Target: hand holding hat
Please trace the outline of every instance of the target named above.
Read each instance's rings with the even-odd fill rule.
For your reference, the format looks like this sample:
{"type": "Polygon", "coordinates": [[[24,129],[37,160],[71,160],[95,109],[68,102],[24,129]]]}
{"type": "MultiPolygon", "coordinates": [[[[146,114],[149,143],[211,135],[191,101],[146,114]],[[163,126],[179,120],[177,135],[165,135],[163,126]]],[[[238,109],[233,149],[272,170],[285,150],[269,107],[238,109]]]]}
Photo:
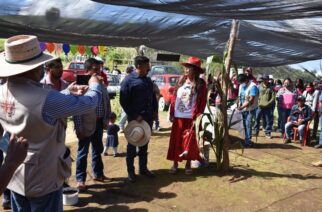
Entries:
{"type": "Polygon", "coordinates": [[[151,129],[147,122],[143,120],[139,122],[135,120],[131,121],[131,123],[130,121],[124,130],[125,137],[128,142],[133,145],[136,146],[140,147],[145,145],[149,142],[151,135],[151,129]]]}

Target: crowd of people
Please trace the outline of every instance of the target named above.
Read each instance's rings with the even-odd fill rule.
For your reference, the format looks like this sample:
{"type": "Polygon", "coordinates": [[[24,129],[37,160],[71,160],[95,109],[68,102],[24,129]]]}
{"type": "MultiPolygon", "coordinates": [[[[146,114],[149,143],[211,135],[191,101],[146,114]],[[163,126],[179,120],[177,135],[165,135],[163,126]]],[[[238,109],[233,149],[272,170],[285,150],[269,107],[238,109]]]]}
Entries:
{"type": "Polygon", "coordinates": [[[258,75],[257,78],[253,76],[251,68],[247,68],[245,73],[241,73],[235,78],[233,75],[232,82],[236,85],[230,91],[230,93],[238,93],[237,98],[237,109],[242,112],[243,119],[243,123],[245,130],[245,143],[242,144],[246,147],[252,147],[252,136],[258,136],[260,128],[263,128],[266,138],[272,139],[272,131],[276,130],[280,135],[279,137],[284,138],[285,143],[290,143],[293,136],[292,128],[297,127],[298,131],[299,143],[301,143],[309,137],[312,142],[317,142],[314,148],[322,148],[322,133],[319,140],[317,134],[319,122],[322,119],[320,105],[322,106],[322,81],[315,80],[314,82],[308,82],[304,83],[302,79],[298,79],[294,82],[289,78],[284,79],[282,84],[281,80],[273,80],[268,74],[258,75]],[[313,128],[310,135],[306,135],[307,127],[314,120],[313,128]],[[274,113],[277,109],[277,126],[275,130],[274,126],[274,113]]]}
{"type": "MultiPolygon", "coordinates": [[[[126,162],[129,182],[134,183],[137,177],[133,160],[138,156],[139,164],[139,174],[153,179],[155,175],[148,167],[148,149],[153,123],[159,126],[158,111],[157,90],[151,80],[147,75],[150,69],[150,60],[144,56],[134,57],[134,67],[127,67],[127,75],[121,83],[120,96],[120,103],[123,109],[120,128],[116,123],[116,114],[111,111],[110,100],[106,89],[107,81],[102,74],[102,61],[91,57],[85,61],[85,75],[89,76],[86,86],[73,83],[69,85],[61,79],[62,73],[62,60],[41,51],[37,37],[28,35],[19,35],[7,39],[5,43],[5,52],[0,55],[0,77],[5,79],[0,87],[0,123],[4,130],[0,148],[7,154],[3,164],[0,168],[0,192],[5,194],[3,205],[15,211],[63,211],[62,197],[63,187],[68,185],[65,180],[71,176],[71,151],[65,145],[67,122],[67,117],[72,117],[77,138],[76,176],[77,186],[80,192],[86,191],[87,161],[90,144],[92,151],[92,167],[95,181],[103,182],[109,179],[104,175],[104,165],[101,157],[108,154],[108,149],[112,147],[114,157],[118,157],[118,131],[123,131],[127,141],[126,162]],[[104,148],[103,135],[105,129],[107,133],[107,140],[104,148]]],[[[279,81],[273,82],[267,74],[256,78],[252,75],[252,71],[249,67],[245,72],[232,79],[233,86],[229,91],[230,98],[237,98],[238,110],[242,112],[245,134],[245,147],[252,147],[252,134],[258,135],[261,119],[267,139],[272,137],[274,110],[278,107],[278,131],[286,136],[286,143],[290,141],[292,126],[298,126],[300,143],[303,139],[305,127],[311,120],[315,120],[311,136],[316,137],[319,119],[319,104],[322,100],[317,82],[305,84],[298,79],[294,88],[291,79],[285,79],[283,84],[279,81]],[[253,120],[255,120],[254,132],[252,126],[253,120]]],[[[181,64],[185,69],[174,90],[169,113],[172,126],[167,155],[167,159],[173,161],[169,173],[176,173],[180,162],[186,159],[185,174],[192,174],[191,160],[201,160],[195,134],[195,119],[204,112],[207,100],[207,83],[200,77],[204,72],[199,58],[191,57],[181,64]]],[[[315,147],[322,148],[322,133],[320,141],[315,147]]]]}

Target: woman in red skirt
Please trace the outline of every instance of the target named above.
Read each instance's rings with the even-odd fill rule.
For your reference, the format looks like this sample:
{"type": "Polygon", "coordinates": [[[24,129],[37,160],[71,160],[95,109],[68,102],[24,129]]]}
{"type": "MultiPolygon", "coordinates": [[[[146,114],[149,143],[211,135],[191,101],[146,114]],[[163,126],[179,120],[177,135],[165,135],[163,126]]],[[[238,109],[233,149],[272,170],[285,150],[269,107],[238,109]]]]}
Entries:
{"type": "Polygon", "coordinates": [[[200,160],[199,150],[195,136],[193,124],[197,117],[198,116],[203,113],[206,105],[207,93],[207,89],[205,81],[199,75],[205,71],[201,67],[201,59],[194,57],[190,57],[187,62],[180,64],[184,66],[184,73],[177,83],[175,91],[171,101],[170,112],[170,120],[173,122],[169,144],[167,159],[173,161],[173,165],[169,172],[176,173],[177,171],[179,161],[186,160],[185,173],[190,174],[192,173],[191,164],[191,160],[200,160]]]}

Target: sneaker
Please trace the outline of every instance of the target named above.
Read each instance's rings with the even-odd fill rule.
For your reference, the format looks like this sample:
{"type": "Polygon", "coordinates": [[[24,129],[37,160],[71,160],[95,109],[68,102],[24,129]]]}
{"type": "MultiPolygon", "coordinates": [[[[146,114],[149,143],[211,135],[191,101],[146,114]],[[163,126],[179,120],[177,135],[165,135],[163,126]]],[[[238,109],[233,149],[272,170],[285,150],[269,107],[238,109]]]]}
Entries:
{"type": "Polygon", "coordinates": [[[322,161],[319,161],[311,163],[313,166],[318,167],[322,167],[322,161]]]}
{"type": "Polygon", "coordinates": [[[103,153],[104,156],[108,156],[108,153],[104,152],[106,153],[103,153]]]}
{"type": "Polygon", "coordinates": [[[317,149],[319,148],[322,148],[322,144],[318,144],[313,147],[317,149]]]}
{"type": "Polygon", "coordinates": [[[122,127],[119,132],[120,133],[124,133],[124,129],[122,127]]]}

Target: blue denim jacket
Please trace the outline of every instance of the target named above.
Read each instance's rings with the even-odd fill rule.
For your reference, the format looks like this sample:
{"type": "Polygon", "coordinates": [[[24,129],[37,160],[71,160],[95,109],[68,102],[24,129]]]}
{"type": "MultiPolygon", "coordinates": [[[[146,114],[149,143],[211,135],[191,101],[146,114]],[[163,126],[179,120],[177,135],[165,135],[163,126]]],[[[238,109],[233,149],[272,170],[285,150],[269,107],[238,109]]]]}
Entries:
{"type": "Polygon", "coordinates": [[[311,108],[307,105],[304,105],[304,108],[301,110],[300,111],[298,105],[294,105],[291,110],[290,114],[291,118],[291,121],[298,121],[299,118],[304,119],[304,124],[306,124],[312,117],[312,112],[311,108]]]}

